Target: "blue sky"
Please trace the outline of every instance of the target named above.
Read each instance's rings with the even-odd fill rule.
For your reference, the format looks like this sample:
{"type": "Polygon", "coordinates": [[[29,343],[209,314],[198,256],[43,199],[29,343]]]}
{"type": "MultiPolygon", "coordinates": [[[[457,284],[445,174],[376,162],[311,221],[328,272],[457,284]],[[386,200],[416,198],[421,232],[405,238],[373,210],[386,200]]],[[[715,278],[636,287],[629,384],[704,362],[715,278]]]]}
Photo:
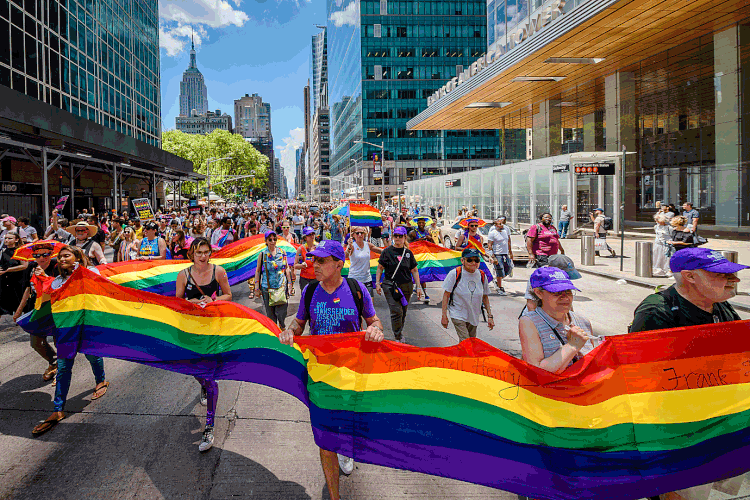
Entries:
{"type": "Polygon", "coordinates": [[[191,29],[195,31],[197,64],[205,79],[208,91],[209,110],[219,109],[233,116],[233,100],[247,94],[257,93],[272,105],[272,131],[277,154],[285,170],[290,187],[294,186],[295,148],[301,146],[304,134],[303,89],[308,79],[311,37],[318,31],[314,24],[326,24],[325,0],[160,0],[161,89],[163,130],[174,129],[175,118],[179,112],[179,83],[189,63],[190,39],[191,29]]]}

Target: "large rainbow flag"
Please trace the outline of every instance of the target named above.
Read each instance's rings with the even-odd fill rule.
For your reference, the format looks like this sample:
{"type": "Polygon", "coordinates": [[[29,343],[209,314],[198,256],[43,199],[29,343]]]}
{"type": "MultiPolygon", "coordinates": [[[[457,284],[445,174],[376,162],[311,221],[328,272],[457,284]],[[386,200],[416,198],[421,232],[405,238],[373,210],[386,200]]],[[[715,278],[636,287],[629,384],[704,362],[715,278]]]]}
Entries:
{"type": "MultiPolygon", "coordinates": [[[[420,349],[387,341],[380,343],[365,342],[361,333],[319,337],[299,337],[294,348],[278,343],[278,329],[266,318],[242,306],[226,302],[211,303],[204,309],[186,301],[118,286],[80,267],[62,288],[52,293],[50,309],[57,331],[59,356],[68,358],[79,352],[128,360],[191,375],[262,383],[291,394],[309,406],[314,437],[318,446],[352,456],[356,461],[459,479],[545,500],[630,500],[720,480],[749,471],[750,435],[750,322],[743,321],[612,337],[559,376],[532,367],[474,338],[452,347],[420,349]]],[[[34,322],[21,323],[33,334],[34,322]]]]}
{"type": "Polygon", "coordinates": [[[370,205],[364,204],[359,204],[349,203],[349,211],[350,225],[355,226],[378,227],[382,226],[382,221],[381,214],[378,209],[370,205]]]}
{"type": "MultiPolygon", "coordinates": [[[[101,275],[118,284],[131,288],[153,292],[162,295],[175,295],[177,273],[191,265],[190,261],[182,260],[160,260],[158,261],[128,261],[97,266],[101,275]]],[[[265,248],[264,235],[256,235],[239,240],[213,253],[210,262],[222,266],[227,272],[230,285],[236,284],[253,277],[260,252],[265,248]]],[[[292,244],[279,236],[277,246],[286,252],[289,264],[293,265],[296,249],[292,244]]]]}

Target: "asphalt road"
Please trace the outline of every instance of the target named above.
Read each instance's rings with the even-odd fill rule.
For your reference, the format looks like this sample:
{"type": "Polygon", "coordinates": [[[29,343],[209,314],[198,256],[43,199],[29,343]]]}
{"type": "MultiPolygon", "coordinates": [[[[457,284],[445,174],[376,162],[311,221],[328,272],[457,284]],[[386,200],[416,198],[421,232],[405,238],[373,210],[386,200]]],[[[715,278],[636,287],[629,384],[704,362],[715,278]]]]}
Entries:
{"type": "MultiPolygon", "coordinates": [[[[29,346],[28,336],[4,317],[0,319],[0,493],[1,499],[216,499],[241,498],[264,499],[328,499],[306,408],[297,400],[278,391],[248,383],[221,381],[214,448],[203,455],[197,451],[206,411],[199,403],[199,385],[193,378],[122,361],[105,359],[106,378],[112,383],[105,398],[91,402],[94,381],[84,356],[77,357],[67,408],[68,417],[53,430],[35,440],[30,430],[51,412],[54,387],[40,378],[46,364],[29,346]]],[[[517,499],[514,494],[447,479],[358,463],[352,476],[342,478],[342,496],[347,499],[517,499]]],[[[649,292],[645,289],[616,283],[603,278],[586,276],[577,282],[582,291],[575,299],[575,309],[590,319],[597,335],[624,334],[635,307],[649,292]]],[[[524,302],[522,297],[529,271],[520,267],[505,285],[511,296],[490,298],[497,324],[492,332],[482,323],[477,336],[512,355],[520,356],[516,322],[524,302]]],[[[439,282],[427,287],[433,300],[430,305],[412,304],[404,331],[408,342],[419,347],[452,345],[458,341],[454,329],[440,326],[439,282]]],[[[261,302],[248,300],[245,284],[233,287],[234,300],[261,311],[261,302]]],[[[386,302],[382,297],[375,297],[376,310],[386,326],[386,338],[392,338],[386,302]]],[[[740,498],[714,492],[711,499],[740,498]]],[[[299,292],[290,306],[290,315],[296,312],[299,292]]],[[[750,493],[747,480],[739,497],[750,493]]]]}

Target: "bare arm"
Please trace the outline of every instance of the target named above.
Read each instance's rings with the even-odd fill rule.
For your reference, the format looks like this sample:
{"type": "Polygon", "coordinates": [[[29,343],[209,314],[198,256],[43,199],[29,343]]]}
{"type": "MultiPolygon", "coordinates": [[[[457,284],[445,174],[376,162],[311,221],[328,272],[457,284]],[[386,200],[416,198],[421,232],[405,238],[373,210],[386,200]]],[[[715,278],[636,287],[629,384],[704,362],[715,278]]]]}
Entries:
{"type": "Polygon", "coordinates": [[[107,263],[107,261],[104,255],[101,245],[95,242],[92,247],[92,250],[94,254],[100,265],[108,264],[107,263]]]}
{"type": "Polygon", "coordinates": [[[216,277],[221,289],[222,294],[218,296],[215,300],[230,301],[232,300],[232,295],[231,288],[228,282],[228,276],[226,272],[223,267],[217,265],[216,277]]]}
{"type": "Polygon", "coordinates": [[[30,296],[31,287],[26,287],[20,303],[13,315],[13,320],[16,321],[22,314],[22,312],[26,305],[30,296]]]}
{"type": "Polygon", "coordinates": [[[519,333],[522,350],[523,360],[533,366],[543,369],[552,373],[560,373],[565,370],[579,351],[571,344],[567,344],[563,345],[549,357],[544,358],[543,347],[536,327],[531,319],[527,317],[522,317],[519,322],[519,333]]]}
{"type": "Polygon", "coordinates": [[[382,254],[383,249],[380,248],[373,244],[368,242],[369,247],[371,251],[377,254],[382,254]]]}
{"type": "Polygon", "coordinates": [[[442,314],[441,323],[444,328],[448,328],[448,302],[450,298],[450,292],[444,291],[441,308],[442,308],[442,314]]]}
{"type": "Polygon", "coordinates": [[[166,243],[164,239],[163,238],[159,238],[158,243],[159,251],[159,255],[157,256],[152,256],[152,260],[166,260],[166,243]]]}
{"type": "Polygon", "coordinates": [[[281,343],[292,346],[294,343],[294,335],[302,335],[306,324],[306,320],[300,320],[295,317],[293,322],[291,322],[289,328],[286,329],[279,334],[279,339],[281,343]]]}

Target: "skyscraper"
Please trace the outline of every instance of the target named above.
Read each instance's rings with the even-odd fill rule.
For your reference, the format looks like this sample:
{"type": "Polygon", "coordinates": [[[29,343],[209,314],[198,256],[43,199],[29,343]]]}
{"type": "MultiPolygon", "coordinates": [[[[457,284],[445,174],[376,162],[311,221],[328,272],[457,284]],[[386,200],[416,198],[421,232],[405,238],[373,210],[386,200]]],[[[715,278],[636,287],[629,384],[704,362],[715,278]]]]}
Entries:
{"type": "Polygon", "coordinates": [[[408,131],[405,123],[427,107],[427,97],[486,52],[486,0],[473,0],[457,3],[428,0],[340,2],[328,0],[327,44],[329,76],[328,95],[330,118],[332,194],[364,180],[366,199],[374,201],[381,192],[381,181],[374,180],[372,164],[373,154],[380,154],[382,144],[385,158],[384,171],[386,196],[394,196],[404,181],[441,173],[448,173],[494,165],[501,154],[497,130],[459,131],[408,131]],[[373,145],[357,142],[365,140],[373,145]]]}
{"type": "Polygon", "coordinates": [[[311,103],[310,113],[312,117],[320,106],[327,106],[328,83],[327,40],[327,31],[324,27],[321,32],[312,37],[311,62],[310,95],[311,103]]]}
{"type": "Polygon", "coordinates": [[[190,116],[195,109],[198,115],[205,115],[208,110],[207,94],[207,90],[202,73],[198,70],[196,62],[196,54],[193,42],[191,40],[190,63],[188,68],[183,74],[183,79],[180,85],[180,116],[190,116]]]}
{"type": "Polygon", "coordinates": [[[273,173],[274,160],[275,156],[273,138],[271,130],[271,104],[263,102],[263,98],[256,93],[244,96],[234,101],[234,132],[241,135],[261,153],[269,158],[269,171],[267,189],[269,193],[273,193],[278,188],[273,173]]]}

